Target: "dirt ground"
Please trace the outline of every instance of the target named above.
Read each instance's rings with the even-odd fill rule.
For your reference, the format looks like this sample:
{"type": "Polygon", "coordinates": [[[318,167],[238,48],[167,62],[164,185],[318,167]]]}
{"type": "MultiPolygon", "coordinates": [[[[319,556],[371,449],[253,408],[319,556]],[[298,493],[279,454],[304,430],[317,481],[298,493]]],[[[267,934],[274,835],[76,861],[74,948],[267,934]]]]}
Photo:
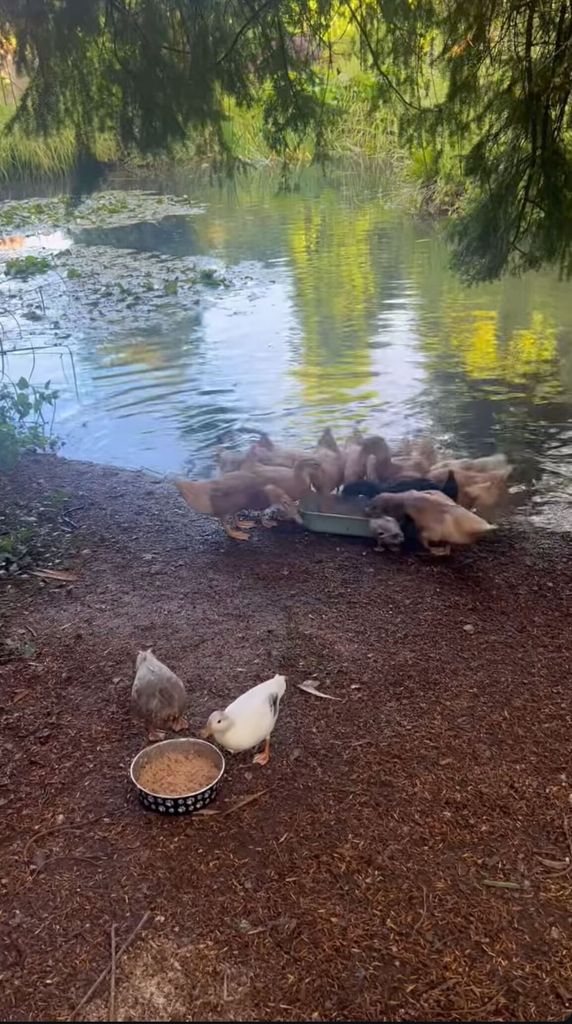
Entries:
{"type": "MultiPolygon", "coordinates": [[[[572,571],[570,538],[508,524],[488,543],[444,561],[375,553],[366,543],[314,537],[290,526],[259,532],[250,544],[231,543],[212,522],[193,515],[173,488],[138,474],[40,456],[27,459],[2,489],[0,508],[18,501],[25,510],[57,493],[67,534],[63,564],[77,571],[77,583],[44,583],[32,576],[1,579],[3,657],[0,661],[0,1011],[3,1020],[67,1020],[109,960],[111,925],[120,946],[148,910],[147,922],[117,967],[115,1020],[560,1020],[572,1011],[572,736],[570,598],[572,571]],[[141,808],[128,780],[129,762],[146,740],[129,715],[129,689],[136,650],[149,644],[189,685],[191,731],[243,689],[279,671],[289,678],[268,767],[253,766],[248,755],[227,758],[228,772],[213,815],[166,820],[141,808]],[[310,677],[340,701],[318,700],[295,687],[310,677]],[[256,800],[238,809],[237,800],[262,791],[256,800]]],[[[79,1013],[79,1019],[107,1020],[110,985],[107,978],[79,1013]]]]}

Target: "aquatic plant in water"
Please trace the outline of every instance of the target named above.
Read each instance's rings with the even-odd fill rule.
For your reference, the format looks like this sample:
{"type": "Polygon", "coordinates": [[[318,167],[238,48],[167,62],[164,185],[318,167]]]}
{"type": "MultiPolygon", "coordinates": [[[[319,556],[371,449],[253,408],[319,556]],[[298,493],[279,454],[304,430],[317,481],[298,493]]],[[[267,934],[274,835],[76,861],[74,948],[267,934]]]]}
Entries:
{"type": "Polygon", "coordinates": [[[30,254],[22,258],[15,258],[7,261],[4,268],[7,277],[18,278],[24,279],[33,276],[45,273],[52,269],[52,263],[47,257],[38,257],[30,254]]]}

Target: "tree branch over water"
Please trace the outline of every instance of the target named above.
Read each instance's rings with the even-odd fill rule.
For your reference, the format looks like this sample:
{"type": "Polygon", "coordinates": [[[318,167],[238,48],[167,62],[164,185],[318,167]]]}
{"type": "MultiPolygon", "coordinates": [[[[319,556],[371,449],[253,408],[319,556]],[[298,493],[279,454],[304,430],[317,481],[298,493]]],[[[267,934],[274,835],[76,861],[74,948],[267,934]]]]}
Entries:
{"type": "Polygon", "coordinates": [[[492,279],[508,269],[519,271],[553,263],[566,275],[572,275],[572,7],[568,0],[492,0],[486,3],[463,0],[87,0],[0,1],[0,30],[5,40],[15,38],[17,63],[30,80],[11,127],[39,137],[65,128],[74,134],[79,154],[89,153],[98,134],[104,133],[128,151],[164,153],[194,133],[208,131],[224,146],[224,127],[230,100],[234,110],[257,111],[265,142],[278,155],[313,144],[322,151],[327,126],[335,124],[345,104],[343,84],[351,67],[362,66],[361,77],[368,80],[371,117],[383,112],[404,150],[422,167],[423,186],[435,193],[452,187],[459,197],[451,232],[456,266],[470,280],[492,279]],[[332,47],[332,38],[344,39],[339,56],[332,47]]]}

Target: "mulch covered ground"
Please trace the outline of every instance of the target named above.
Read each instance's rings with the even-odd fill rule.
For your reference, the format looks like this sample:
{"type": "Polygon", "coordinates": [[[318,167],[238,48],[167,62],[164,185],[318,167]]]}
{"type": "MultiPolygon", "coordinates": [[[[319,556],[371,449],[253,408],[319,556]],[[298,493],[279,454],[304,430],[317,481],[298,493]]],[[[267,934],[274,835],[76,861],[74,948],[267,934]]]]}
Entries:
{"type": "MultiPolygon", "coordinates": [[[[559,1020],[572,1011],[572,725],[571,540],[510,525],[488,543],[445,561],[378,555],[363,543],[315,537],[290,527],[258,532],[252,544],[232,544],[210,521],[194,516],[173,489],[143,476],[39,455],[24,462],[0,494],[1,507],[47,507],[56,492],[52,545],[44,564],[76,569],[78,582],[57,584],[19,575],[3,577],[0,659],[0,1013],[4,1020],[68,1019],[110,959],[111,925],[120,946],[148,910],[148,920],[117,967],[116,1017],[125,1020],[541,1020],[559,1020]],[[267,768],[251,765],[249,756],[228,757],[227,779],[216,806],[224,814],[169,820],[142,810],[127,778],[128,765],[146,739],[128,712],[135,652],[149,644],[188,683],[192,730],[244,688],[281,671],[289,681],[267,768]],[[319,700],[294,685],[310,677],[342,701],[319,700]],[[67,539],[58,556],[57,533],[62,522],[67,539]],[[240,808],[240,798],[262,792],[240,808]]],[[[79,1011],[79,1019],[108,1019],[109,979],[79,1011]]]]}

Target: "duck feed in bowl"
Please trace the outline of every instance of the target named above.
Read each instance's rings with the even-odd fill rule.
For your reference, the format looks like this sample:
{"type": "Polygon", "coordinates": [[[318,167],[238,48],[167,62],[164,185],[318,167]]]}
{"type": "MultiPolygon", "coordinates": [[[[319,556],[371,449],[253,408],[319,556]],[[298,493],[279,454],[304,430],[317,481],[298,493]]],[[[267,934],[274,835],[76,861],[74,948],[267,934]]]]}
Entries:
{"type": "Polygon", "coordinates": [[[132,762],[130,774],[141,801],[148,808],[163,814],[178,815],[199,810],[207,806],[216,797],[225,768],[224,758],[217,748],[204,740],[189,738],[179,738],[158,743],[141,751],[132,762]]]}
{"type": "Polygon", "coordinates": [[[212,763],[200,754],[175,753],[165,753],[162,758],[153,760],[143,766],[139,776],[139,782],[142,787],[149,792],[163,795],[167,797],[179,797],[205,789],[214,781],[214,773],[212,763]]]}

